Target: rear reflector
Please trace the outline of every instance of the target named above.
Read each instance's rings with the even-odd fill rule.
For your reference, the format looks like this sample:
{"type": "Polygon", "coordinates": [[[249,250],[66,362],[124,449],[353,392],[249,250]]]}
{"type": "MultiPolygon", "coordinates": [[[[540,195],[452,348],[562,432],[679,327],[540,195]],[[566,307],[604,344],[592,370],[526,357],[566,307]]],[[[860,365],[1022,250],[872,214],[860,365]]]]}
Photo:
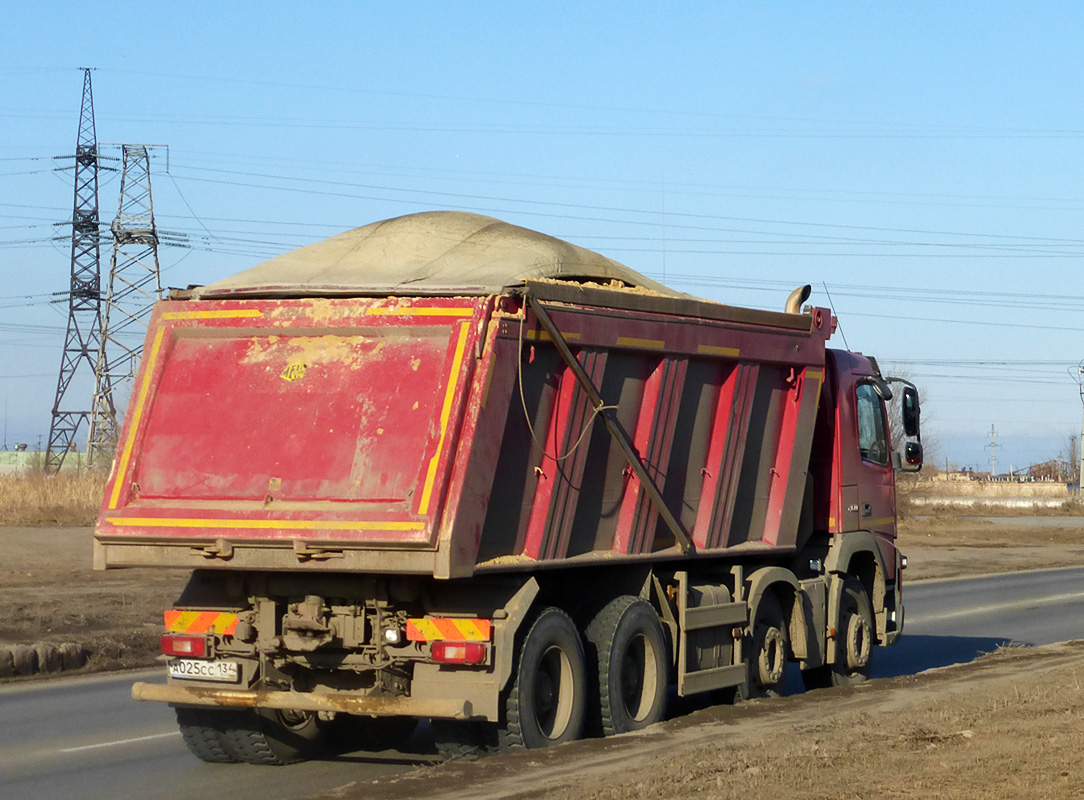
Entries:
{"type": "Polygon", "coordinates": [[[169,634],[161,636],[160,645],[161,652],[166,655],[184,657],[205,657],[207,653],[207,637],[169,634]]]}
{"type": "Polygon", "coordinates": [[[465,618],[428,617],[407,619],[406,633],[408,641],[416,641],[420,642],[446,640],[456,642],[483,642],[491,640],[492,620],[481,618],[465,618]]]}
{"type": "Polygon", "coordinates": [[[459,642],[437,641],[431,644],[431,655],[434,661],[441,663],[481,664],[485,662],[487,657],[487,644],[479,642],[459,642]]]}

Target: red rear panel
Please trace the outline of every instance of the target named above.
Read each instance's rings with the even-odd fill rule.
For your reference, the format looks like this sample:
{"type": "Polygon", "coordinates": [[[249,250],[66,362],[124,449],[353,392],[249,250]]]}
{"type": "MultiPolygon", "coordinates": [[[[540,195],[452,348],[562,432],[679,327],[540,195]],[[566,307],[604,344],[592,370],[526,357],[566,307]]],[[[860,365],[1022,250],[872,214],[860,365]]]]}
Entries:
{"type": "Polygon", "coordinates": [[[485,300],[347,300],[239,301],[159,304],[103,509],[99,535],[249,539],[297,538],[367,543],[431,545],[474,360],[469,358],[485,314],[485,300]]]}

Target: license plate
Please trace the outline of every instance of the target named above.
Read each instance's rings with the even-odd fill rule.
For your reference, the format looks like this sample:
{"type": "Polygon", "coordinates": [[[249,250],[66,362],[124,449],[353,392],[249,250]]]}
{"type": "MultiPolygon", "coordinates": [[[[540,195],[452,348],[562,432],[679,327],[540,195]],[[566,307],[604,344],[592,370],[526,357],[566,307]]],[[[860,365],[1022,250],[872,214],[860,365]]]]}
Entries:
{"type": "Polygon", "coordinates": [[[191,659],[176,659],[168,662],[168,673],[171,678],[177,679],[235,683],[239,681],[239,666],[236,662],[220,661],[210,661],[191,659]]]}

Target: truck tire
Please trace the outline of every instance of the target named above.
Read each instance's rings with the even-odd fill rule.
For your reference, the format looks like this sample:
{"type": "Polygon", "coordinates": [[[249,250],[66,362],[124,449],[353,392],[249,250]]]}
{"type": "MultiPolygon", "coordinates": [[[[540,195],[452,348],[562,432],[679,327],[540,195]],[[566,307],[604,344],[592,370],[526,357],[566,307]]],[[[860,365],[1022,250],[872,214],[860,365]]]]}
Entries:
{"type": "Polygon", "coordinates": [[[227,731],[227,743],[240,761],[260,765],[283,765],[305,760],[317,754],[326,732],[326,726],[315,712],[268,709],[239,712],[227,731]]]}
{"type": "Polygon", "coordinates": [[[591,673],[598,691],[590,703],[593,726],[607,736],[641,729],[665,719],[668,687],[667,644],[662,624],[651,603],[633,596],[621,596],[610,602],[593,619],[585,630],[589,646],[595,657],[591,659],[591,673]]]}
{"type": "Polygon", "coordinates": [[[803,679],[807,689],[854,685],[868,680],[872,666],[872,650],[875,638],[875,624],[869,597],[862,583],[854,576],[844,576],[838,618],[835,622],[836,635],[828,644],[835,649],[835,662],[803,672],[803,679]]]}
{"type": "Polygon", "coordinates": [[[577,627],[565,612],[557,608],[550,607],[542,610],[531,624],[518,649],[513,683],[505,701],[505,718],[500,734],[502,749],[533,748],[547,747],[578,739],[582,736],[586,718],[586,671],[583,645],[577,627]]]}
{"type": "Polygon", "coordinates": [[[236,763],[239,759],[232,750],[226,732],[231,726],[231,721],[241,716],[239,712],[223,711],[186,707],[175,707],[176,718],[185,744],[191,753],[204,762],[213,763],[236,763]]]}
{"type": "Polygon", "coordinates": [[[746,643],[748,648],[746,657],[747,677],[746,682],[735,689],[735,700],[780,696],[785,680],[789,648],[788,625],[777,597],[769,591],[762,596],[754,613],[746,643]]]}

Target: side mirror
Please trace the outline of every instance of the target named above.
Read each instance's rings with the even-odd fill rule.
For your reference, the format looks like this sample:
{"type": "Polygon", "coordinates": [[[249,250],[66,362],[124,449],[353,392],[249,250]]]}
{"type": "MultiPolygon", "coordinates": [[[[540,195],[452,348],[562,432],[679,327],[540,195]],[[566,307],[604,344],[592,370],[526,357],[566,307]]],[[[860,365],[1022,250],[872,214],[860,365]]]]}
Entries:
{"type": "MultiPolygon", "coordinates": [[[[902,398],[902,420],[905,436],[920,438],[920,403],[917,388],[908,385],[904,387],[902,398]]],[[[921,451],[918,459],[921,461],[921,451]]]]}
{"type": "Polygon", "coordinates": [[[911,471],[916,472],[921,469],[923,462],[923,451],[921,443],[917,442],[907,442],[904,448],[902,471],[911,471]]]}

